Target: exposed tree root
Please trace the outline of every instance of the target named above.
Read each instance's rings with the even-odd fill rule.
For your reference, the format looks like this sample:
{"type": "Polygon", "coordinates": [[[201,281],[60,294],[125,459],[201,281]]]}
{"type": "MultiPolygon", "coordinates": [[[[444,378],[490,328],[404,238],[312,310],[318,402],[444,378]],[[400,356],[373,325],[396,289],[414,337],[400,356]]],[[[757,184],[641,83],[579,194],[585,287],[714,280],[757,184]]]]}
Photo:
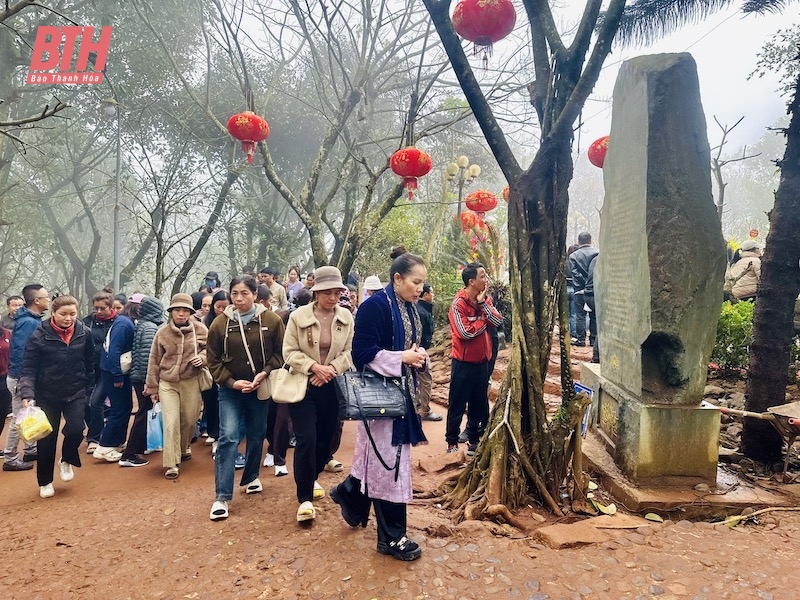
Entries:
{"type": "Polygon", "coordinates": [[[526,526],[522,521],[514,516],[504,504],[494,504],[486,507],[485,514],[495,520],[501,518],[509,524],[523,532],[527,533],[528,528],[526,526]]]}

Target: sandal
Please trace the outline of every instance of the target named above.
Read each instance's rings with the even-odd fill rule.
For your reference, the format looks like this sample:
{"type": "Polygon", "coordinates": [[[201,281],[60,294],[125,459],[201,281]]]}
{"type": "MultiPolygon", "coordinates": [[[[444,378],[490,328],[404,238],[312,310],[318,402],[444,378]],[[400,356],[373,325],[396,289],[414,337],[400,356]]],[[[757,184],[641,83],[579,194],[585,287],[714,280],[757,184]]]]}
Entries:
{"type": "Polygon", "coordinates": [[[307,501],[300,504],[297,513],[297,521],[301,522],[315,519],[315,509],[311,501],[307,501]]]}
{"type": "Polygon", "coordinates": [[[228,501],[222,501],[216,500],[212,505],[210,513],[210,520],[215,521],[225,519],[229,517],[228,510],[228,501]]]}
{"type": "Polygon", "coordinates": [[[179,474],[179,468],[177,467],[171,467],[166,470],[165,474],[165,478],[169,480],[174,480],[178,478],[179,474]]]}
{"type": "Polygon", "coordinates": [[[325,472],[337,473],[343,471],[343,467],[342,463],[332,457],[327,463],[324,468],[325,472]]]}
{"type": "Polygon", "coordinates": [[[313,488],[313,499],[316,500],[322,499],[325,495],[325,491],[323,487],[315,480],[313,488]]]}

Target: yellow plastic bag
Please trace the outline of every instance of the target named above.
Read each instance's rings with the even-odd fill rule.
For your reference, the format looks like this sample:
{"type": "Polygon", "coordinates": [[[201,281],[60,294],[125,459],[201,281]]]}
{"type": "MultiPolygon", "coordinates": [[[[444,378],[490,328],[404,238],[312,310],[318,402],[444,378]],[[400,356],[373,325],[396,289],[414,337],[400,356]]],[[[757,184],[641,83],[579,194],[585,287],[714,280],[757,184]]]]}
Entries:
{"type": "Polygon", "coordinates": [[[40,440],[50,434],[54,430],[42,409],[33,405],[29,405],[21,410],[16,419],[16,426],[23,441],[30,443],[40,440]]]}

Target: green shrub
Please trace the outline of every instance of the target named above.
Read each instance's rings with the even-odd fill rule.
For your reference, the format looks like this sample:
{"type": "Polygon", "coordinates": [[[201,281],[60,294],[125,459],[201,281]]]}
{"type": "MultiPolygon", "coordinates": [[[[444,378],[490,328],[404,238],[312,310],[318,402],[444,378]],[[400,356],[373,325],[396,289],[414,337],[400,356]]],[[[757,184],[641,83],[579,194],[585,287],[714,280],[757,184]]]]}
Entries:
{"type": "Polygon", "coordinates": [[[727,301],[723,303],[718,324],[715,346],[712,352],[711,361],[717,364],[724,371],[736,371],[747,368],[749,363],[749,345],[752,338],[752,323],[754,304],[750,302],[740,302],[733,304],[727,301]]]}

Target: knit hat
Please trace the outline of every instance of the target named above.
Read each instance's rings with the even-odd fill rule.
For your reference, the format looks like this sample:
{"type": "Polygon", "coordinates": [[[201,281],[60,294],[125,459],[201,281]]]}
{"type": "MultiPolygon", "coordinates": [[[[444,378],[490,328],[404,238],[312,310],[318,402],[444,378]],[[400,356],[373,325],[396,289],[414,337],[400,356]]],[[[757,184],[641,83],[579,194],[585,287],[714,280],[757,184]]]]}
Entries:
{"type": "Polygon", "coordinates": [[[380,280],[378,276],[372,275],[367,277],[364,281],[363,290],[376,291],[383,289],[383,285],[380,280]]]}
{"type": "Polygon", "coordinates": [[[131,302],[135,304],[140,304],[145,297],[145,294],[139,293],[135,293],[129,298],[129,302],[131,302]]]}
{"type": "Polygon", "coordinates": [[[184,308],[194,312],[194,308],[191,296],[183,293],[173,295],[170,305],[166,310],[170,311],[176,308],[184,308]]]}
{"type": "Polygon", "coordinates": [[[752,251],[761,247],[758,242],[752,239],[748,239],[741,244],[740,250],[745,251],[752,251]]]}
{"type": "Polygon", "coordinates": [[[343,284],[341,274],[338,268],[331,266],[318,267],[314,272],[315,278],[315,284],[311,289],[312,292],[334,289],[347,290],[347,287],[343,284]]]}

